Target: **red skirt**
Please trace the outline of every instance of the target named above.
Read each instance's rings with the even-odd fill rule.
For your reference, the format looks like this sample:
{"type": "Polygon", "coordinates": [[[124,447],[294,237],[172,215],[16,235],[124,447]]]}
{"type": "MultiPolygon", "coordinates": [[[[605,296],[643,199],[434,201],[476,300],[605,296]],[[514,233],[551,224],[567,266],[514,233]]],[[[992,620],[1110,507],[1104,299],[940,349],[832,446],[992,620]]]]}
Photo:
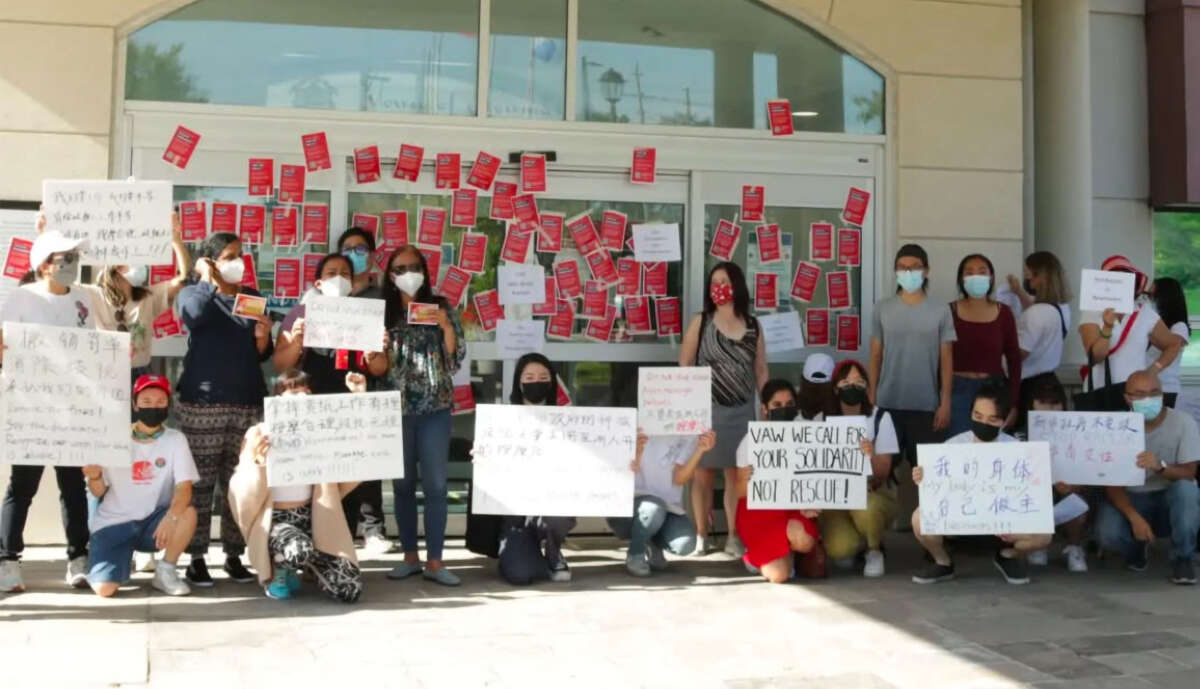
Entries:
{"type": "Polygon", "coordinates": [[[789,521],[795,520],[800,522],[808,535],[815,540],[820,540],[819,530],[816,521],[805,516],[799,510],[748,510],[746,498],[740,498],[737,505],[736,528],[739,536],[746,549],[745,562],[757,568],[775,560],[789,556],[792,551],[787,535],[787,525],[789,521]]]}

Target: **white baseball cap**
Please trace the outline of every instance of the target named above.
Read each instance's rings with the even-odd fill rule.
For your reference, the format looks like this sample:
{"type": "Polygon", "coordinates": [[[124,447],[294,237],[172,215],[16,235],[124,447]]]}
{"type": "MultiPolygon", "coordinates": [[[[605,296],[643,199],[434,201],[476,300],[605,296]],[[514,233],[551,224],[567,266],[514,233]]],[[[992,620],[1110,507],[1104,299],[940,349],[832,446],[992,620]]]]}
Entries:
{"type": "Polygon", "coordinates": [[[830,382],[834,369],[834,360],[830,355],[822,353],[814,353],[807,357],[804,363],[803,372],[803,378],[808,381],[814,383],[825,383],[830,382]]]}
{"type": "Polygon", "coordinates": [[[37,236],[30,251],[30,265],[35,270],[54,253],[68,252],[87,248],[87,239],[72,239],[57,231],[46,231],[37,236]]]}

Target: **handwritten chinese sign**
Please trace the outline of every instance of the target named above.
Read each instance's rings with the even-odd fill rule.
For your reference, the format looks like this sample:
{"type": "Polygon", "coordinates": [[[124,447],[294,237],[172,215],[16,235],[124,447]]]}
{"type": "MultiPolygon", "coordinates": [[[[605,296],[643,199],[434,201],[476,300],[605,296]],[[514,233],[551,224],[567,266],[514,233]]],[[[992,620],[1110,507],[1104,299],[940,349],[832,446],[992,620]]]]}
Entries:
{"type": "Polygon", "coordinates": [[[156,265],[172,263],[172,235],[173,185],[165,181],[131,182],[99,180],[69,181],[46,179],[43,183],[43,211],[46,216],[46,231],[58,231],[71,238],[88,239],[88,244],[81,252],[83,263],[89,265],[156,265]]]}
{"type": "Polygon", "coordinates": [[[309,296],[305,303],[304,347],[361,351],[381,351],[383,347],[385,301],[378,299],[347,297],[329,297],[315,294],[309,296]]]}
{"type": "Polygon", "coordinates": [[[1145,449],[1144,430],[1144,418],[1140,413],[1124,412],[1045,412],[1031,411],[1029,415],[1029,437],[1031,441],[1045,441],[1049,442],[1053,480],[1075,485],[1092,485],[1139,486],[1144,484],[1146,471],[1136,466],[1136,456],[1145,449]]]}
{"type": "Polygon", "coordinates": [[[864,417],[838,417],[827,422],[750,422],[749,427],[748,458],[753,469],[748,488],[747,499],[749,509],[865,509],[867,498],[867,477],[871,472],[871,460],[861,451],[861,442],[867,433],[864,417]]]}
{"type": "Polygon", "coordinates": [[[639,371],[638,424],[647,435],[697,435],[712,428],[712,412],[711,367],[640,367],[639,371]]]}
{"type": "Polygon", "coordinates": [[[1054,533],[1051,469],[1048,444],[1044,442],[974,443],[918,445],[918,462],[924,473],[919,489],[920,514],[922,530],[930,535],[993,535],[1054,533]]]}

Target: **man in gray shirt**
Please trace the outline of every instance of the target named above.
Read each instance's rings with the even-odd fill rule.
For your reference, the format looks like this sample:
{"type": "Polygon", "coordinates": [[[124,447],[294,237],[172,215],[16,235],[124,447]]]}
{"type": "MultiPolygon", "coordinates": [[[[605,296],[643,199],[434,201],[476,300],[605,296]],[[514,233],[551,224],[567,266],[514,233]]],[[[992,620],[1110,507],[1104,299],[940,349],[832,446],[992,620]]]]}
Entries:
{"type": "Polygon", "coordinates": [[[1107,500],[1100,506],[1096,528],[1102,549],[1122,553],[1130,570],[1141,571],[1146,569],[1149,545],[1158,535],[1169,534],[1171,542],[1171,581],[1176,584],[1195,585],[1196,577],[1192,557],[1195,551],[1200,520],[1200,490],[1196,482],[1197,462],[1200,458],[1200,430],[1190,415],[1162,406],[1163,391],[1158,377],[1150,371],[1142,371],[1129,376],[1125,386],[1125,398],[1131,409],[1145,416],[1145,450],[1137,456],[1137,465],[1146,471],[1145,485],[1128,487],[1112,486],[1106,488],[1107,500]]]}

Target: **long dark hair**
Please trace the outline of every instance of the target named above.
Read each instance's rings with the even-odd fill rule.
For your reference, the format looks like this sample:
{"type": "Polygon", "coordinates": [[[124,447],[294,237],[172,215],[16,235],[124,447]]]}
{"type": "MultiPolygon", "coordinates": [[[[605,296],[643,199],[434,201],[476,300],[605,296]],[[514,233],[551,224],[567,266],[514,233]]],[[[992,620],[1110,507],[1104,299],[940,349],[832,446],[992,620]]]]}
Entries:
{"type": "Polygon", "coordinates": [[[531,352],[519,357],[515,367],[509,400],[512,405],[523,405],[525,401],[520,388],[520,381],[522,373],[527,366],[534,363],[543,365],[550,373],[550,381],[552,388],[552,392],[542,404],[546,406],[557,406],[558,376],[549,359],[540,353],[531,352]]]}
{"type": "Polygon", "coordinates": [[[405,245],[394,250],[389,256],[386,266],[382,287],[382,293],[386,304],[385,311],[385,323],[388,327],[407,321],[407,313],[403,306],[402,293],[392,280],[391,273],[391,268],[400,254],[405,253],[414,253],[417,257],[424,280],[416,294],[412,297],[413,301],[424,303],[436,303],[442,308],[447,308],[448,304],[443,298],[433,295],[427,262],[423,253],[416,247],[412,245],[405,245]]]}
{"type": "Polygon", "coordinates": [[[736,263],[730,262],[722,262],[713,266],[708,273],[705,285],[703,315],[711,318],[717,307],[712,299],[710,290],[714,273],[720,269],[725,272],[731,284],[733,296],[733,307],[736,315],[749,325],[751,321],[749,291],[743,270],[736,263]]]}
{"type": "MultiPolygon", "coordinates": [[[[842,416],[841,404],[837,394],[838,383],[847,378],[851,370],[856,370],[865,381],[869,381],[868,372],[862,363],[853,359],[845,359],[837,364],[831,377],[830,384],[829,399],[826,409],[826,416],[842,416]]],[[[865,398],[861,404],[862,416],[872,416],[874,410],[869,400],[865,398]]]]}
{"type": "MultiPolygon", "coordinates": [[[[1186,300],[1181,284],[1178,280],[1168,277],[1155,278],[1153,283],[1155,307],[1163,321],[1169,328],[1176,323],[1183,322],[1186,326],[1188,323],[1188,316],[1186,300]]],[[[1191,332],[1190,324],[1188,326],[1189,337],[1191,332]]]]}
{"type": "Polygon", "coordinates": [[[980,260],[984,262],[988,269],[990,280],[989,288],[986,297],[988,301],[992,301],[995,288],[996,277],[994,267],[991,261],[985,255],[977,253],[966,255],[960,262],[957,272],[957,284],[960,295],[964,298],[969,297],[964,288],[964,272],[966,264],[970,261],[975,260],[980,260]]]}

